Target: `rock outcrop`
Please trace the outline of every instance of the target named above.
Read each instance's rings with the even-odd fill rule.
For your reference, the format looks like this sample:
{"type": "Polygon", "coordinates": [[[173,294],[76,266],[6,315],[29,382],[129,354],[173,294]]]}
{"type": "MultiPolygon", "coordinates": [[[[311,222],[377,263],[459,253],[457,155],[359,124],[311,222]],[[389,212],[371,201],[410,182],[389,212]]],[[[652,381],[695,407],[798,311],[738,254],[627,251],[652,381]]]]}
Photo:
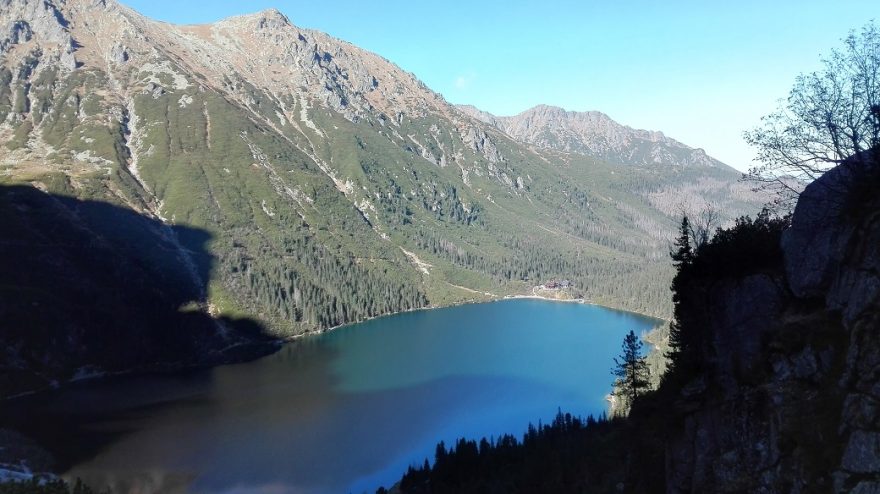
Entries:
{"type": "Polygon", "coordinates": [[[876,161],[852,160],[831,171],[806,188],[782,240],[782,264],[689,285],[680,296],[693,326],[705,328],[707,339],[699,357],[703,368],[678,392],[674,408],[680,414],[682,426],[666,449],[667,492],[789,492],[880,492],[880,300],[880,198],[875,194],[880,181],[876,161]]]}
{"type": "Polygon", "coordinates": [[[66,22],[61,12],[53,3],[33,0],[1,0],[0,5],[0,10],[3,14],[0,18],[0,53],[6,52],[7,56],[19,57],[27,54],[27,45],[36,37],[47,42],[44,55],[47,59],[58,63],[60,67],[70,71],[76,68],[77,63],[73,54],[74,50],[74,41],[69,31],[65,26],[66,22]]]}

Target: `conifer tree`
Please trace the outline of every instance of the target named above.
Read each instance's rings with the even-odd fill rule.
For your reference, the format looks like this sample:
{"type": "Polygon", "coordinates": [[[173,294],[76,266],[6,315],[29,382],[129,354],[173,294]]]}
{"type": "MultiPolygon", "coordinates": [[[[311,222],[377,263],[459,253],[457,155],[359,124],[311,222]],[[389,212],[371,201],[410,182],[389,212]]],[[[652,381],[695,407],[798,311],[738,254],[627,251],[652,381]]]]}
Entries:
{"type": "Polygon", "coordinates": [[[690,222],[688,216],[684,214],[679,230],[679,235],[676,239],[674,246],[677,248],[670,253],[676,267],[679,267],[690,262],[693,257],[693,249],[690,242],[691,230],[690,222]]]}
{"type": "MultiPolygon", "coordinates": [[[[683,356],[686,351],[681,324],[679,320],[679,304],[678,287],[679,275],[673,281],[671,289],[673,293],[674,312],[669,331],[669,350],[665,355],[667,359],[667,375],[673,375],[682,365],[683,356]]],[[[694,252],[690,242],[691,228],[688,217],[684,214],[679,231],[679,235],[675,242],[675,248],[670,254],[675,266],[679,273],[693,261],[694,252]]]]}
{"type": "Polygon", "coordinates": [[[626,336],[623,343],[621,356],[614,359],[615,367],[611,373],[616,376],[614,395],[623,401],[621,410],[628,411],[637,397],[650,389],[650,372],[646,361],[646,357],[642,355],[642,344],[632,329],[626,336]]]}

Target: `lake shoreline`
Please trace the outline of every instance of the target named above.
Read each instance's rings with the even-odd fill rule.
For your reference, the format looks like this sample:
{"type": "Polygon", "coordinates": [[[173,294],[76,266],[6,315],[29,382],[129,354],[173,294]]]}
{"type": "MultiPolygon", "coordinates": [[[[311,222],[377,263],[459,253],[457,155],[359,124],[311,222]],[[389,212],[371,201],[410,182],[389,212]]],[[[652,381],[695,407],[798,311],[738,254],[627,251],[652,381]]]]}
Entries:
{"type": "Polygon", "coordinates": [[[24,398],[45,392],[50,392],[54,390],[81,382],[148,374],[172,374],[200,369],[205,369],[250,362],[277,352],[285,345],[302,339],[321,336],[338,329],[374,320],[413,312],[443,309],[471,305],[502,302],[507,300],[528,299],[541,300],[550,302],[589,305],[637,315],[659,321],[658,325],[669,321],[668,320],[639,312],[591,302],[583,298],[569,299],[554,298],[535,294],[518,294],[514,295],[493,296],[486,300],[469,300],[448,304],[421,307],[379,315],[326,328],[278,338],[264,342],[237,343],[226,350],[258,346],[270,350],[266,352],[255,352],[251,358],[223,358],[223,354],[217,355],[213,362],[183,363],[168,365],[150,366],[116,371],[100,372],[84,376],[77,376],[49,387],[32,390],[0,398],[0,402],[13,402],[17,399],[24,398]]]}
{"type": "Polygon", "coordinates": [[[494,296],[486,300],[469,300],[441,305],[433,305],[403,310],[366,318],[356,321],[349,322],[326,328],[279,338],[280,342],[292,342],[303,338],[319,336],[344,327],[392,316],[414,312],[434,310],[479,304],[500,302],[508,300],[527,299],[541,300],[550,302],[583,304],[637,315],[643,317],[656,320],[661,324],[669,322],[669,320],[657,316],[623,308],[591,302],[583,298],[567,299],[554,298],[535,294],[518,294],[514,295],[494,296]]]}

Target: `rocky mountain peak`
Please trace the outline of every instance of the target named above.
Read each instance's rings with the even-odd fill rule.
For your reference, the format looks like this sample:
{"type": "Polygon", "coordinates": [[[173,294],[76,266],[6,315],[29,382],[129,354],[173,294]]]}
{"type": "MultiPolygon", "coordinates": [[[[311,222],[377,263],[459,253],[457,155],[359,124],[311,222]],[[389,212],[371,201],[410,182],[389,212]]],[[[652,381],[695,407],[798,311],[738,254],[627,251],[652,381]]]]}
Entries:
{"type": "Polygon", "coordinates": [[[17,66],[30,53],[39,50],[41,58],[60,59],[68,71],[80,67],[110,70],[112,77],[121,81],[162,78],[155,70],[170,76],[182,86],[185,79],[223,91],[247,106],[247,96],[240,93],[242,84],[276,95],[290,95],[309,106],[318,105],[328,107],[353,120],[363,119],[396,122],[401,115],[420,116],[429,111],[452,114],[449,105],[411,75],[383,58],[320,32],[298,28],[278,9],[269,9],[252,14],[231,17],[212,24],[198,25],[176,25],[149,19],[113,0],[0,0],[0,50],[8,66],[17,66]]]}
{"type": "Polygon", "coordinates": [[[472,105],[457,105],[457,108],[462,112],[470,117],[487,124],[497,127],[497,121],[495,116],[490,113],[483,111],[472,105]]]}
{"type": "Polygon", "coordinates": [[[528,126],[538,126],[547,125],[558,128],[588,125],[609,125],[615,123],[612,119],[602,112],[594,111],[580,112],[568,111],[561,107],[541,104],[524,111],[514,117],[504,117],[510,119],[516,118],[524,122],[528,126]]]}
{"type": "Polygon", "coordinates": [[[251,24],[255,29],[262,30],[276,30],[293,27],[293,25],[288,18],[276,8],[270,8],[255,13],[235,16],[219,21],[217,25],[238,23],[251,24]]]}
{"type": "Polygon", "coordinates": [[[710,157],[701,149],[692,148],[666,136],[663,132],[636,129],[620,124],[604,113],[596,111],[579,112],[569,111],[557,106],[538,105],[514,116],[504,117],[495,116],[471,106],[459,106],[460,110],[474,118],[494,126],[514,138],[537,147],[570,153],[582,154],[615,163],[644,166],[693,166],[716,167],[725,165],[710,157]]]}
{"type": "Polygon", "coordinates": [[[274,8],[270,8],[259,13],[260,21],[259,27],[264,28],[271,28],[275,29],[292,25],[286,16],[278,10],[274,8]]]}

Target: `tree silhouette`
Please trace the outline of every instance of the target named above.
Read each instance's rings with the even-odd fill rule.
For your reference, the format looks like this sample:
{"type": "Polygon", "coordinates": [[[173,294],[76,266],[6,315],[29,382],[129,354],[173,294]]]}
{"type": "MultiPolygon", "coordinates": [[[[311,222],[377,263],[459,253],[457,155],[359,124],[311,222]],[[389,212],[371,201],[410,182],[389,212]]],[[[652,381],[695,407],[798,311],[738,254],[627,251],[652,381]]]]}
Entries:
{"type": "Polygon", "coordinates": [[[612,370],[612,374],[616,376],[614,396],[622,400],[621,411],[627,412],[637,397],[651,388],[649,380],[650,372],[646,362],[646,358],[642,355],[642,343],[632,329],[624,339],[621,356],[614,358],[615,366],[612,370]]]}
{"type": "Polygon", "coordinates": [[[690,239],[692,230],[688,216],[684,214],[679,230],[679,234],[674,243],[675,249],[670,252],[670,255],[676,267],[678,267],[689,262],[693,256],[693,250],[690,239]]]}
{"type": "MultiPolygon", "coordinates": [[[[669,349],[665,356],[667,360],[667,375],[672,375],[682,366],[686,350],[686,342],[683,337],[680,322],[678,318],[678,310],[674,310],[674,316],[669,325],[669,349]]],[[[674,249],[669,253],[679,273],[682,268],[693,261],[694,249],[691,244],[691,235],[692,229],[688,217],[684,214],[679,230],[679,234],[674,244],[674,249]]],[[[673,301],[675,309],[679,307],[678,288],[675,279],[671,288],[673,295],[673,301]]]]}

